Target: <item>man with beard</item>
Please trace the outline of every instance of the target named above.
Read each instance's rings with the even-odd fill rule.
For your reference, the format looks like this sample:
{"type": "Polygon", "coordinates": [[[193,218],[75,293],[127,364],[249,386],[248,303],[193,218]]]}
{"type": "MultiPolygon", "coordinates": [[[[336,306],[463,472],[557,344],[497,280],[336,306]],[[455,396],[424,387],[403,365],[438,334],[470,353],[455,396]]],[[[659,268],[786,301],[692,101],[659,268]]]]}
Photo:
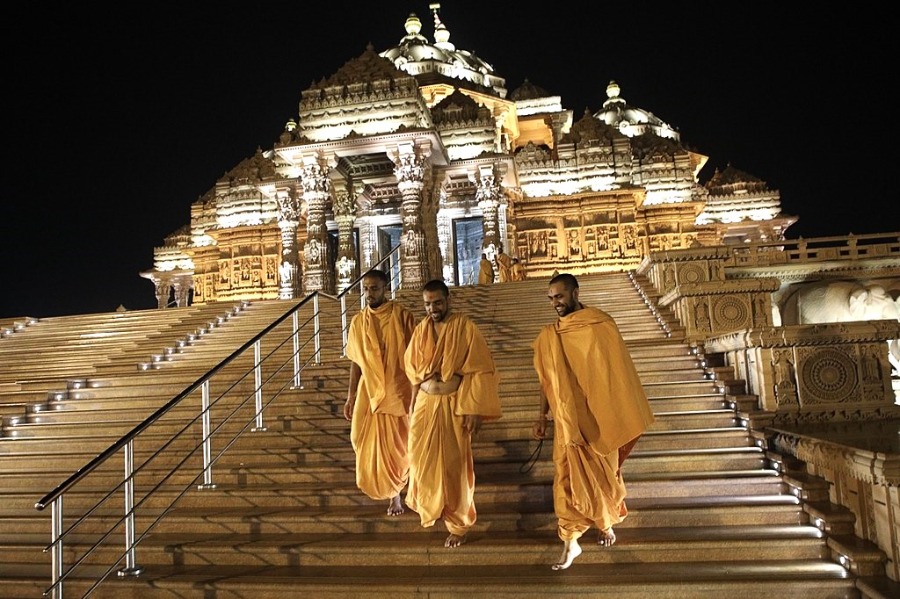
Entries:
{"type": "Polygon", "coordinates": [[[474,322],[465,315],[452,313],[449,289],[442,280],[431,280],[422,289],[426,317],[415,329],[405,355],[406,372],[413,386],[409,438],[410,479],[405,503],[419,514],[421,525],[428,528],[441,517],[450,534],[443,545],[448,548],[458,547],[466,541],[466,535],[476,520],[474,497],[475,476],[471,441],[485,419],[500,418],[501,412],[498,388],[499,380],[488,345],[474,322]]]}
{"type": "Polygon", "coordinates": [[[351,361],[348,395],[343,410],[344,417],[351,422],[351,442],[356,455],[356,485],[369,497],[376,500],[389,499],[387,515],[396,516],[404,512],[400,492],[407,484],[409,472],[408,451],[410,384],[404,370],[403,357],[415,326],[415,316],[397,302],[385,299],[389,281],[386,272],[373,269],[365,274],[361,283],[361,292],[365,295],[366,306],[354,316],[349,327],[346,354],[351,361]]]}
{"type": "Polygon", "coordinates": [[[553,489],[554,507],[558,522],[558,536],[564,543],[563,553],[552,568],[556,570],[567,569],[582,552],[578,539],[593,525],[599,529],[597,544],[607,548],[617,540],[612,527],[624,520],[627,513],[625,502],[626,491],[620,468],[639,438],[655,419],[624,341],[613,319],[601,310],[580,304],[578,280],[568,272],[553,276],[549,284],[548,299],[559,317],[556,323],[544,326],[534,343],[534,365],[541,383],[541,402],[539,418],[533,429],[534,438],[544,439],[549,419],[554,422],[553,458],[555,469],[553,489]]]}

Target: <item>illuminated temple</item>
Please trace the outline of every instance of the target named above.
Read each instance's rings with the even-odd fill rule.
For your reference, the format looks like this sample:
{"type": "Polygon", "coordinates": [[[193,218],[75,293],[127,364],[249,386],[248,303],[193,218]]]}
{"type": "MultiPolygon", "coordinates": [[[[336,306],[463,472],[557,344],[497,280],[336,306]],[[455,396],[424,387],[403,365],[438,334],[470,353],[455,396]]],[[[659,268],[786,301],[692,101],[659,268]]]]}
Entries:
{"type": "MultiPolygon", "coordinates": [[[[154,284],[158,308],[0,324],[0,456],[1,560],[17,566],[0,570],[0,597],[63,596],[62,587],[96,597],[442,597],[610,596],[704,598],[709,596],[874,599],[900,598],[900,232],[799,239],[785,237],[797,217],[782,213],[779,191],[734,164],[701,176],[709,157],[685,145],[677,128],[628,101],[628,90],[604,80],[606,99],[598,109],[575,115],[562,98],[526,79],[512,87],[490,63],[455,45],[435,3],[428,18],[397,22],[397,45],[366,50],[306,89],[276,140],[232,167],[184,212],[187,222],[153,250],[153,267],[139,274],[154,284]],[[346,352],[349,315],[359,314],[359,276],[376,265],[390,271],[392,297],[409,307],[420,306],[422,284],[439,277],[453,288],[454,304],[484,327],[501,383],[503,418],[485,427],[477,438],[480,530],[464,548],[431,550],[428,529],[359,497],[351,430],[364,426],[343,417],[352,364],[346,352]],[[573,440],[558,434],[552,448],[531,438],[541,392],[531,341],[555,318],[541,298],[554,271],[579,275],[581,296],[619,322],[656,418],[625,465],[629,518],[616,547],[587,552],[563,583],[548,556],[558,551],[557,487],[570,482],[551,465],[573,440]],[[501,251],[524,266],[526,279],[476,287],[482,255],[501,264],[501,251]]],[[[366,351],[390,355],[369,338],[366,351]]]]}
{"type": "Polygon", "coordinates": [[[683,146],[678,130],[647,110],[629,104],[616,81],[608,82],[605,101],[597,112],[574,115],[558,97],[526,80],[513,90],[490,63],[455,45],[434,4],[431,40],[425,34],[422,21],[413,14],[405,22],[405,34],[394,47],[379,50],[371,47],[301,93],[299,111],[272,146],[235,165],[190,207],[190,223],[166,238],[154,252],[154,267],[141,275],[154,283],[159,307],[248,299],[298,298],[314,291],[336,293],[399,246],[399,273],[404,287],[416,287],[431,278],[442,278],[449,286],[475,283],[481,253],[492,259],[501,248],[524,265],[528,277],[544,277],[559,269],[578,274],[634,270],[650,252],[781,239],[796,217],[781,214],[779,193],[758,179],[731,166],[714,173],[705,185],[698,179],[708,157],[683,146]]]}

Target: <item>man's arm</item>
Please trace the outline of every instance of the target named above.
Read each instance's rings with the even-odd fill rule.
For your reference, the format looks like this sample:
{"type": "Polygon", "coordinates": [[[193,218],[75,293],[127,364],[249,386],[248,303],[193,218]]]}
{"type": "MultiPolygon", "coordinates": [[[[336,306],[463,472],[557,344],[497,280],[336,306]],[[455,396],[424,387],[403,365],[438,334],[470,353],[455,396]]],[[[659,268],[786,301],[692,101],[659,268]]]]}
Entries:
{"type": "Polygon", "coordinates": [[[546,436],[546,430],[547,424],[550,419],[549,406],[549,402],[547,397],[542,388],[540,394],[540,401],[539,416],[533,426],[533,437],[537,439],[544,439],[546,436]]]}
{"type": "Polygon", "coordinates": [[[350,374],[350,378],[348,388],[347,399],[343,407],[343,414],[346,420],[351,420],[355,404],[358,386],[361,375],[361,368],[355,362],[351,361],[350,374]]]}

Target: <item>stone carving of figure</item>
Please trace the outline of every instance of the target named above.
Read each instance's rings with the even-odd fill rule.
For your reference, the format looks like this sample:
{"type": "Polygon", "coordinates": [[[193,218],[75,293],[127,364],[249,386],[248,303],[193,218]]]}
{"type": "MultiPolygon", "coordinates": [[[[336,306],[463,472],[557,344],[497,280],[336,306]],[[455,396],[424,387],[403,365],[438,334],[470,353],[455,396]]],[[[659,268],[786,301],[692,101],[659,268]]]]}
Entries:
{"type": "Polygon", "coordinates": [[[775,380],[775,394],[779,403],[785,403],[789,401],[793,401],[796,397],[796,382],[794,365],[784,353],[778,353],[775,358],[772,364],[774,370],[775,380]]]}
{"type": "Polygon", "coordinates": [[[318,240],[314,239],[311,239],[308,244],[307,251],[307,262],[310,264],[317,264],[320,262],[321,254],[318,240]]]}
{"type": "Polygon", "coordinates": [[[283,261],[279,269],[280,277],[280,281],[289,281],[291,276],[291,266],[288,261],[283,261]]]}
{"type": "Polygon", "coordinates": [[[701,301],[695,305],[695,326],[698,331],[709,331],[711,323],[707,313],[707,307],[705,302],[701,301]]]}
{"type": "Polygon", "coordinates": [[[417,255],[417,249],[415,232],[411,229],[409,229],[406,235],[405,248],[405,255],[408,256],[413,257],[417,255]]]}
{"type": "Polygon", "coordinates": [[[881,368],[878,357],[875,353],[874,349],[863,350],[862,360],[863,380],[869,382],[879,381],[881,377],[881,368]]]}

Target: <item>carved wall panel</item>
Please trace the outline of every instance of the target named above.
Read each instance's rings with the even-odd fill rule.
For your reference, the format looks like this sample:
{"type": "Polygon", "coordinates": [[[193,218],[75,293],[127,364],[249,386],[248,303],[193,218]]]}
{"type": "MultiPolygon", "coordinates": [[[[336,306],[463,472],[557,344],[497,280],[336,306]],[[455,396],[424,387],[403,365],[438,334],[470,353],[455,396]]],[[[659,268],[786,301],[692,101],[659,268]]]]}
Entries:
{"type": "Polygon", "coordinates": [[[845,347],[834,346],[822,348],[798,348],[798,355],[800,363],[800,396],[802,405],[820,407],[825,404],[840,404],[860,401],[860,397],[856,367],[851,352],[845,347]]]}
{"type": "Polygon", "coordinates": [[[749,303],[746,297],[742,295],[731,294],[722,296],[714,296],[710,298],[710,317],[712,322],[713,330],[717,332],[725,332],[747,328],[751,325],[751,315],[749,303]]]}

